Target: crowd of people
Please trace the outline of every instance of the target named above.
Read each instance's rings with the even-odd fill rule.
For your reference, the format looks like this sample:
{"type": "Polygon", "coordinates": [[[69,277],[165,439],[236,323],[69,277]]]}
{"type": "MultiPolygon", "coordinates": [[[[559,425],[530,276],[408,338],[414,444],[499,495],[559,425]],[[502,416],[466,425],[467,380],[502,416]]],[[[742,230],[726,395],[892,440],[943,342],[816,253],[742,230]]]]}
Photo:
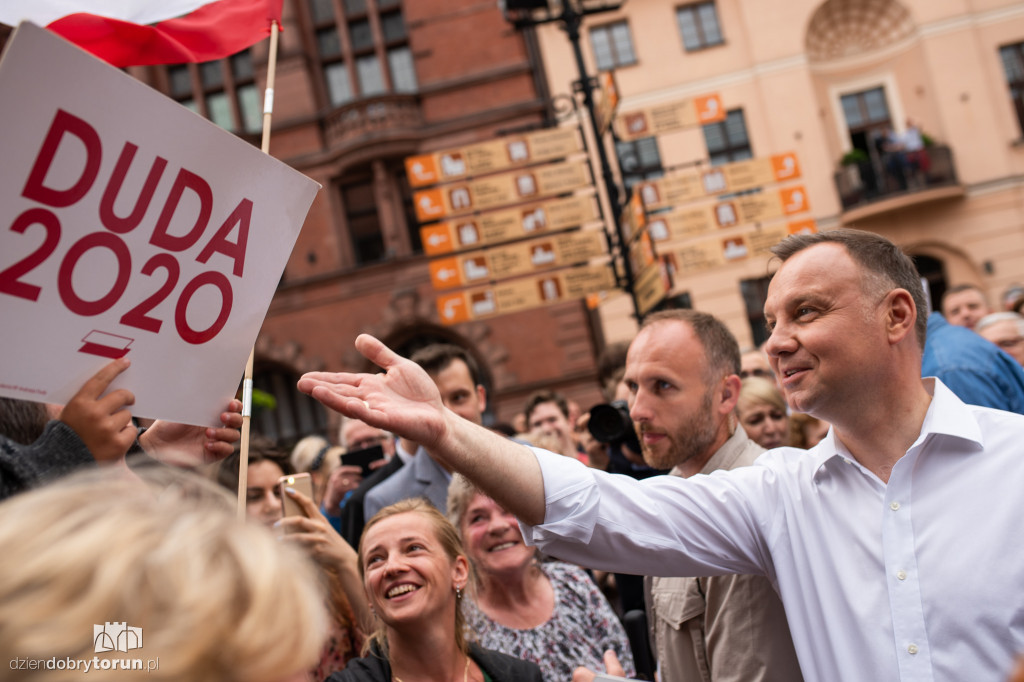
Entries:
{"type": "Polygon", "coordinates": [[[255,436],[246,450],[244,523],[230,513],[241,475],[241,403],[230,401],[215,428],[156,422],[140,427],[130,418],[131,391],[106,389],[127,364],[119,359],[102,368],[66,406],[0,400],[0,534],[8,567],[0,573],[0,648],[12,662],[10,680],[74,679],[85,669],[100,679],[380,682],[520,680],[587,682],[599,674],[674,682],[742,680],[1009,680],[1024,645],[1024,558],[1012,540],[1021,513],[1024,466],[1017,444],[1024,435],[1024,289],[993,312],[982,289],[952,286],[931,315],[913,264],[893,243],[871,233],[842,229],[790,237],[772,249],[780,262],[764,307],[771,335],[762,347],[743,350],[724,323],[704,311],[674,310],[649,314],[630,343],[608,347],[598,364],[604,402],[586,410],[555,391],[531,393],[513,424],[483,426],[488,397],[473,353],[453,344],[433,344],[404,359],[370,336],[357,338],[357,350],[385,371],[378,374],[308,373],[298,387],[341,415],[337,434],[311,434],[289,450],[255,436]],[[100,648],[97,631],[113,624],[140,629],[138,648],[100,648]],[[137,675],[116,668],[143,661],[137,675]]]}

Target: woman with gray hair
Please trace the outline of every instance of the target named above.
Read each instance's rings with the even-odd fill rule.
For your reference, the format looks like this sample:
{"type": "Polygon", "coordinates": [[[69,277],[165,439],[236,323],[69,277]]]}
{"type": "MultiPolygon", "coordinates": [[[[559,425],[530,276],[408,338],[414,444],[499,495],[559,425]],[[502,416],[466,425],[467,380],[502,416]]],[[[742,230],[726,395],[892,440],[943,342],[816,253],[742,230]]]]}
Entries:
{"type": "Polygon", "coordinates": [[[476,635],[482,646],[536,663],[547,682],[564,682],[571,679],[574,670],[580,666],[604,671],[604,653],[609,650],[614,652],[628,675],[634,675],[633,658],[625,632],[615,613],[585,570],[575,565],[561,562],[538,563],[534,548],[526,546],[515,518],[461,475],[456,473],[449,487],[448,516],[460,535],[472,568],[472,581],[465,607],[467,628],[476,635]]]}

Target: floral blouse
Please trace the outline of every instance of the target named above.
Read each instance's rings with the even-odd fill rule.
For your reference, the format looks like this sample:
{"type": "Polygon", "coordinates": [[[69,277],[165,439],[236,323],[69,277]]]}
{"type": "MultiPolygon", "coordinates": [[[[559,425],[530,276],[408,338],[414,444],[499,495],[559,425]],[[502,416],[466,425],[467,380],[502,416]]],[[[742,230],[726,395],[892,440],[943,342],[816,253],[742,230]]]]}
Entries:
{"type": "Polygon", "coordinates": [[[540,568],[550,580],[554,593],[555,608],[552,616],[546,623],[531,629],[517,629],[498,624],[482,612],[471,599],[466,599],[463,606],[470,638],[474,638],[483,647],[536,663],[541,669],[545,682],[569,682],[575,667],[582,666],[599,671],[604,671],[603,654],[608,649],[615,651],[628,677],[635,675],[633,660],[626,634],[616,614],[586,571],[578,566],[561,562],[540,563],[540,568]]]}

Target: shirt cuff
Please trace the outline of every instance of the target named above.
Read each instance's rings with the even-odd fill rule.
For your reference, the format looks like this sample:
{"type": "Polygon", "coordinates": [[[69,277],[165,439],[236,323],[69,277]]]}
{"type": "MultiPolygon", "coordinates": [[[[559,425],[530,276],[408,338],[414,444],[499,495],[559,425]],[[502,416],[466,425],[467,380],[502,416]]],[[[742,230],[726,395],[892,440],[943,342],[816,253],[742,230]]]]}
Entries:
{"type": "Polygon", "coordinates": [[[598,516],[600,498],[595,474],[599,473],[573,458],[560,455],[538,448],[531,447],[541,469],[545,494],[545,515],[543,525],[531,526],[520,522],[520,528],[525,542],[529,545],[545,546],[549,541],[566,540],[573,542],[588,543],[592,537],[598,516]]]}

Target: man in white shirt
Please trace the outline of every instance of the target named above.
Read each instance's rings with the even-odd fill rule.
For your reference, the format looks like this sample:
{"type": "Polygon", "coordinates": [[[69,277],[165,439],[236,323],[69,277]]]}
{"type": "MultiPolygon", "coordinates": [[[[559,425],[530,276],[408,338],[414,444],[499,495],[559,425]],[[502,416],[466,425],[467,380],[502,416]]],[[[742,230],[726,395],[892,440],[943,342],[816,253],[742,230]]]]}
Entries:
{"type": "Polygon", "coordinates": [[[1019,541],[1024,508],[1024,416],[964,404],[937,380],[919,378],[926,326],[923,290],[913,264],[895,245],[872,233],[843,229],[809,235],[793,235],[772,249],[783,262],[770,284],[765,312],[772,333],[765,348],[791,408],[832,423],[830,434],[808,452],[782,448],[765,453],[754,466],[692,478],[658,477],[637,481],[588,469],[567,459],[526,449],[471,426],[444,409],[430,379],[371,337],[358,337],[356,346],[388,375],[307,374],[298,385],[328,406],[423,442],[522,519],[525,537],[555,556],[608,570],[682,576],[739,573],[764,575],[779,588],[804,678],[824,682],[878,680],[1003,680],[1009,675],[1015,654],[1024,650],[1024,547],[1019,541]]]}

